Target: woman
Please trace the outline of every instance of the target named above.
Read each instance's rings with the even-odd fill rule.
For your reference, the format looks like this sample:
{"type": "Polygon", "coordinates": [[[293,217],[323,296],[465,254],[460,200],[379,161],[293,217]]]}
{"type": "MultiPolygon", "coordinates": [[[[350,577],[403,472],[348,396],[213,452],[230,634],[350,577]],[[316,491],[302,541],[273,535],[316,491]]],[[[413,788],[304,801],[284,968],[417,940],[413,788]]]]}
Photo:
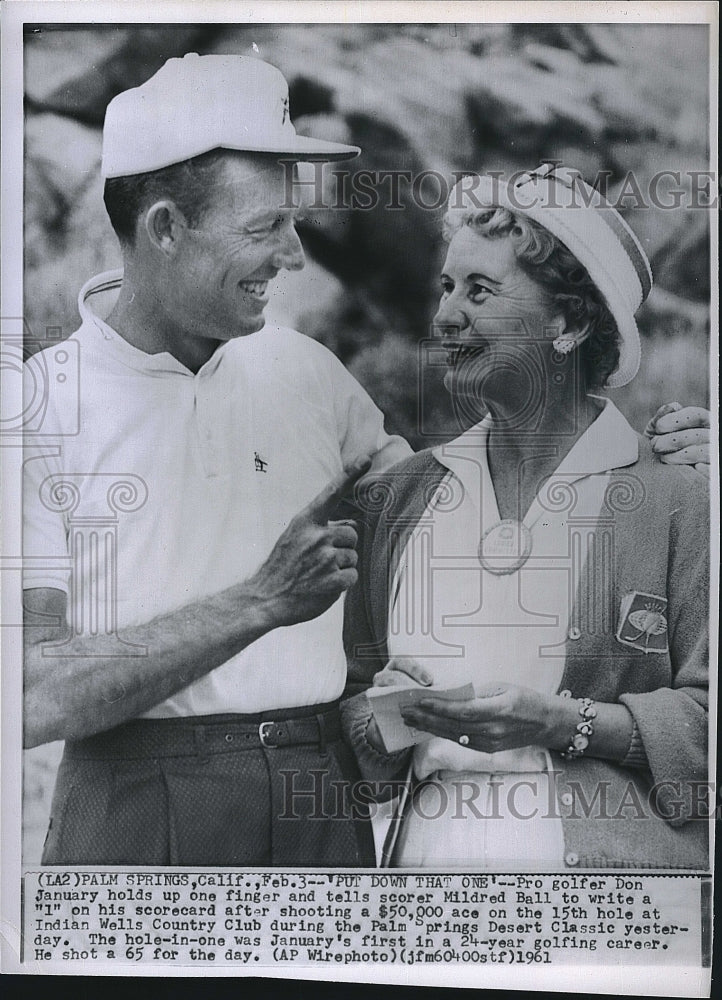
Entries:
{"type": "Polygon", "coordinates": [[[358,587],[348,597],[346,630],[352,678],[382,686],[429,686],[428,697],[399,709],[417,744],[388,754],[366,696],[353,697],[343,706],[347,729],[367,778],[407,777],[383,855],[392,866],[550,869],[568,867],[707,868],[707,835],[703,789],[707,776],[707,591],[708,503],[705,478],[689,468],[662,466],[610,401],[594,394],[595,389],[625,385],[639,370],[640,346],[634,315],[652,286],[645,253],[626,223],[576,173],[545,166],[509,187],[490,177],[464,178],[451,193],[446,220],[448,247],[436,326],[447,348],[446,385],[459,406],[481,405],[489,414],[453,442],[410,458],[368,488],[358,587]],[[442,700],[433,689],[473,685],[472,700],[442,700]]]}

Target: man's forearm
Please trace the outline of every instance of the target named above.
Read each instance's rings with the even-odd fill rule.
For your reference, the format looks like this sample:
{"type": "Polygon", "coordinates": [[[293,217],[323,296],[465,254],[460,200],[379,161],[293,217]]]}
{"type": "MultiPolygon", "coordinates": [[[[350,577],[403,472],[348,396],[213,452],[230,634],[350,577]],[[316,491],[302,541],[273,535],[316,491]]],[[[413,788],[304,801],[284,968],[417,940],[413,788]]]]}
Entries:
{"type": "Polygon", "coordinates": [[[140,655],[118,656],[117,641],[111,648],[105,636],[70,636],[60,649],[57,640],[53,643],[32,643],[26,651],[25,745],[32,746],[58,739],[77,739],[104,730],[134,718],[216,668],[274,627],[272,602],[257,595],[253,587],[244,582],[207,599],[155,619],[149,623],[120,631],[120,638],[146,650],[140,655]]]}
{"type": "Polygon", "coordinates": [[[141,714],[219,666],[272,629],[314,619],[327,610],[356,580],[356,530],[350,522],[329,520],[341,499],[369,469],[370,459],[364,455],[344,468],[290,523],[251,580],[233,586],[213,596],[120,633],[123,641],[145,648],[145,655],[117,656],[117,643],[111,647],[106,637],[68,635],[65,594],[57,590],[25,590],[25,633],[27,640],[25,659],[25,742],[28,747],[59,739],[77,739],[112,727],[141,714]]]}

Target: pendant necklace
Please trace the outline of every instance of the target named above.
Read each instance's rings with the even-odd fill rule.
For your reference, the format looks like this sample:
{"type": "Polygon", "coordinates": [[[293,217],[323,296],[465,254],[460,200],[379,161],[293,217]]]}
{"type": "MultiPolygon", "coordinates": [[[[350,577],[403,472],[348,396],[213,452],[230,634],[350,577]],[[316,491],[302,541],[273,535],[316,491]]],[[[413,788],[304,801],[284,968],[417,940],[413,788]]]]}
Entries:
{"type": "Polygon", "coordinates": [[[527,562],[532,549],[532,536],[530,530],[524,523],[514,519],[503,519],[484,532],[478,548],[478,556],[480,564],[486,571],[495,575],[507,575],[515,572],[527,562]]]}

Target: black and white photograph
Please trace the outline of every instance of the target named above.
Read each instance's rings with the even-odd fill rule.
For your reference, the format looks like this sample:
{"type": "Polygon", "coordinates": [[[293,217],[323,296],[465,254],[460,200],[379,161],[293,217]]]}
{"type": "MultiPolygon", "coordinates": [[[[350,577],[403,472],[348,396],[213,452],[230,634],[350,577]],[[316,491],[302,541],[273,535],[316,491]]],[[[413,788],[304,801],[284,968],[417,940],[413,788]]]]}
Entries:
{"type": "Polygon", "coordinates": [[[17,928],[6,949],[13,972],[131,975],[262,975],[408,983],[663,994],[708,996],[711,934],[718,566],[716,40],[718,4],[304,4],[216,5],[9,2],[3,15],[3,517],[3,841],[5,922],[17,928]]]}

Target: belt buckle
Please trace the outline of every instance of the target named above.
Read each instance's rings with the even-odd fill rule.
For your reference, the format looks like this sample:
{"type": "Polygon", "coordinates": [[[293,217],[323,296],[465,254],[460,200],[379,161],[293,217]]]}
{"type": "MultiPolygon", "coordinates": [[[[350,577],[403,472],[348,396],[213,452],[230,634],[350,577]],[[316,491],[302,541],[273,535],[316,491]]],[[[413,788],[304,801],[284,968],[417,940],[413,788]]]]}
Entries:
{"type": "Polygon", "coordinates": [[[271,721],[260,722],[258,729],[258,733],[261,743],[264,748],[278,748],[278,743],[273,740],[273,735],[275,723],[271,721]]]}

